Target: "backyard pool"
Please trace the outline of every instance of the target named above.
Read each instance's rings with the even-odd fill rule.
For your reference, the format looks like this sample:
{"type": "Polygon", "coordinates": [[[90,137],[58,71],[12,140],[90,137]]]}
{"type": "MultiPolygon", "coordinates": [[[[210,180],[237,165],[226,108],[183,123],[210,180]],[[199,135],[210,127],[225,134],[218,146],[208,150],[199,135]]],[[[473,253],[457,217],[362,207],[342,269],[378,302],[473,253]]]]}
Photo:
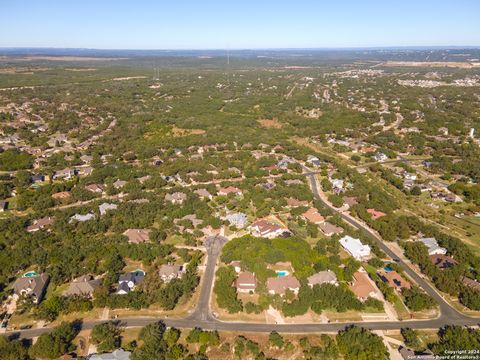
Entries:
{"type": "Polygon", "coordinates": [[[276,272],[277,276],[281,277],[285,277],[285,276],[289,275],[289,272],[285,270],[279,270],[277,271],[276,272]]]}
{"type": "Polygon", "coordinates": [[[393,268],[387,265],[387,266],[384,267],[384,270],[388,272],[391,271],[393,271],[393,268]]]}
{"type": "Polygon", "coordinates": [[[38,273],[34,271],[30,271],[26,273],[22,276],[25,277],[33,277],[38,276],[38,273]]]}

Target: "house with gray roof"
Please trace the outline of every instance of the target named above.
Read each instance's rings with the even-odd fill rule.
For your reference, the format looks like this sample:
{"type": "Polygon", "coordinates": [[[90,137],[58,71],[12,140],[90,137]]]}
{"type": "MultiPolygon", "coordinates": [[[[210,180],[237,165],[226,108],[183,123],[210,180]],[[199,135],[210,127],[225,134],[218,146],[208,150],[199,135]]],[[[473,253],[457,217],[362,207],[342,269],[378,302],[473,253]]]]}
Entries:
{"type": "Polygon", "coordinates": [[[89,213],[84,215],[80,214],[77,213],[70,218],[69,223],[72,223],[76,221],[79,222],[83,222],[91,220],[95,218],[95,216],[93,213],[89,213]]]}
{"type": "Polygon", "coordinates": [[[83,275],[70,283],[68,290],[64,292],[64,296],[82,296],[93,297],[94,290],[99,287],[101,283],[100,279],[96,279],[90,275],[83,275]]]}
{"type": "Polygon", "coordinates": [[[17,279],[13,286],[13,290],[14,296],[18,297],[23,296],[30,297],[36,304],[40,303],[42,299],[49,281],[49,276],[43,272],[42,274],[35,276],[25,276],[17,279]]]}
{"type": "Polygon", "coordinates": [[[447,249],[440,247],[436,239],[434,238],[423,238],[419,240],[427,247],[429,256],[430,255],[444,255],[447,253],[447,249]]]}
{"type": "Polygon", "coordinates": [[[135,290],[136,286],[140,284],[144,280],[145,276],[145,272],[142,270],[137,270],[130,272],[126,273],[119,276],[117,294],[123,295],[135,290]]]}
{"type": "Polygon", "coordinates": [[[164,282],[169,282],[174,279],[176,278],[180,278],[183,276],[184,270],[184,266],[182,265],[177,265],[165,264],[160,267],[159,271],[159,275],[164,282]]]}
{"type": "Polygon", "coordinates": [[[29,232],[33,232],[38,231],[47,227],[53,224],[54,220],[53,218],[49,217],[45,217],[35,220],[34,221],[34,222],[26,228],[26,231],[29,232]]]}
{"type": "Polygon", "coordinates": [[[165,200],[170,202],[173,204],[182,204],[187,198],[186,194],[181,192],[175,192],[171,194],[166,194],[165,199],[165,200]]]}
{"type": "Polygon", "coordinates": [[[109,210],[116,210],[118,206],[116,204],[110,203],[101,203],[103,204],[99,205],[99,210],[101,215],[105,215],[109,210]]]}
{"type": "Polygon", "coordinates": [[[91,355],[87,358],[90,360],[130,360],[131,356],[131,352],[123,350],[124,349],[117,349],[110,353],[96,354],[91,355]]]}
{"type": "Polygon", "coordinates": [[[227,215],[225,218],[229,223],[239,229],[244,227],[247,223],[247,215],[243,213],[239,212],[235,212],[237,213],[232,213],[227,215]]]}

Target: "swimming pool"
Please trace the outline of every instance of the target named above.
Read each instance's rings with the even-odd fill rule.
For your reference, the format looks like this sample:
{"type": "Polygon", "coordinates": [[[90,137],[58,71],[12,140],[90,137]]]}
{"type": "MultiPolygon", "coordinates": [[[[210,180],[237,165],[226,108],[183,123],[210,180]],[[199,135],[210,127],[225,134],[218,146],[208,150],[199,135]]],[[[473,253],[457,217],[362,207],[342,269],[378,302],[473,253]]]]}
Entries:
{"type": "Polygon", "coordinates": [[[290,274],[289,273],[289,272],[285,270],[277,270],[276,273],[278,277],[284,277],[290,274]]]}
{"type": "Polygon", "coordinates": [[[38,276],[38,273],[34,271],[30,271],[26,273],[22,276],[25,277],[34,277],[38,276]]]}
{"type": "Polygon", "coordinates": [[[391,271],[393,271],[393,268],[387,265],[387,266],[384,267],[384,270],[388,272],[391,271]]]}

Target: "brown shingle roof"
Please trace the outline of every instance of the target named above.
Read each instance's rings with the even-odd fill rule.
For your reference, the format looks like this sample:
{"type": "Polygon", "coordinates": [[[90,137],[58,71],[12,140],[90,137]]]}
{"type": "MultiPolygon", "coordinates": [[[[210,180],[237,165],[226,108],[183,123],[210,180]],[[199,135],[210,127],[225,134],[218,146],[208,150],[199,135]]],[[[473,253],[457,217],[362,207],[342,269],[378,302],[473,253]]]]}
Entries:
{"type": "Polygon", "coordinates": [[[335,234],[340,234],[343,232],[343,228],[340,227],[332,224],[328,222],[325,222],[318,225],[319,229],[327,236],[335,234]]]}
{"type": "Polygon", "coordinates": [[[85,295],[92,296],[95,289],[100,286],[100,280],[94,278],[90,275],[84,275],[70,283],[69,289],[63,293],[67,296],[78,295],[80,296],[85,295]]]}
{"type": "Polygon", "coordinates": [[[254,274],[250,272],[241,272],[235,281],[235,287],[240,290],[250,290],[254,291],[256,288],[257,283],[256,278],[254,274]]]}
{"type": "Polygon", "coordinates": [[[271,277],[267,279],[267,289],[277,294],[284,295],[287,289],[294,290],[298,290],[300,287],[300,283],[295,277],[291,276],[282,276],[284,277],[278,276],[280,277],[271,277]]]}
{"type": "Polygon", "coordinates": [[[438,267],[442,269],[448,268],[457,265],[458,263],[456,260],[449,256],[441,254],[437,254],[433,255],[429,256],[431,262],[438,267]]]}
{"type": "Polygon", "coordinates": [[[317,209],[313,208],[311,208],[306,211],[306,212],[301,215],[310,222],[314,224],[319,224],[323,222],[324,222],[325,218],[321,215],[320,214],[317,209]]]}
{"type": "Polygon", "coordinates": [[[381,279],[391,287],[396,289],[398,290],[409,289],[411,288],[411,284],[406,280],[398,273],[395,271],[389,271],[381,270],[377,273],[381,279]]]}
{"type": "Polygon", "coordinates": [[[354,280],[353,284],[349,285],[350,290],[360,299],[366,299],[372,293],[376,291],[375,287],[372,285],[366,273],[356,271],[353,276],[354,280]]]}
{"type": "Polygon", "coordinates": [[[128,237],[128,241],[131,243],[137,243],[135,244],[149,242],[149,236],[150,230],[144,229],[128,229],[122,234],[128,237]]]}

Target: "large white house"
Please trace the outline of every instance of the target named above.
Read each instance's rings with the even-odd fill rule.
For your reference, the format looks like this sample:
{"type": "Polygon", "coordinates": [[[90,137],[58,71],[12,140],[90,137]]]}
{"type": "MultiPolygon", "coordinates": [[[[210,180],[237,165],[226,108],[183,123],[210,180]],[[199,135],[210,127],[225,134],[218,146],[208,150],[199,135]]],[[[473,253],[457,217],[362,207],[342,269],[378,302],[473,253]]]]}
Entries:
{"type": "Polygon", "coordinates": [[[423,238],[419,240],[427,247],[429,256],[430,255],[444,255],[447,253],[447,249],[440,247],[436,239],[434,238],[423,238]]]}
{"type": "Polygon", "coordinates": [[[371,249],[369,245],[362,244],[360,240],[347,235],[342,238],[339,241],[343,248],[352,256],[357,259],[361,259],[370,256],[371,249]]]}

